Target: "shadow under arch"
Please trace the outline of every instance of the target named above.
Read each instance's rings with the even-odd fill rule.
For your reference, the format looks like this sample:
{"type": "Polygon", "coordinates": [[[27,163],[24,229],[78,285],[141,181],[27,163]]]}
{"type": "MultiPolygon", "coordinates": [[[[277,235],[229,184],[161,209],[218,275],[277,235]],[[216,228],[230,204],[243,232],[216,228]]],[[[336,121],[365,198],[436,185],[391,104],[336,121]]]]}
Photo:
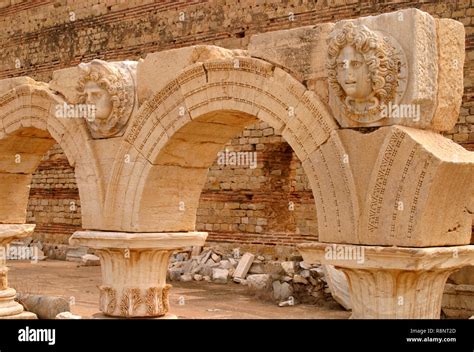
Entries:
{"type": "Polygon", "coordinates": [[[90,139],[84,121],[78,119],[56,118],[55,113],[58,104],[63,105],[65,101],[49,89],[46,84],[32,81],[27,84],[20,84],[5,92],[0,92],[0,178],[2,178],[0,193],[2,200],[0,204],[0,223],[25,223],[30,181],[44,154],[53,144],[58,143],[65,154],[70,165],[75,168],[75,175],[81,200],[82,214],[82,223],[84,227],[94,226],[94,222],[101,218],[102,212],[103,192],[95,157],[88,141],[90,139]]]}
{"type": "Polygon", "coordinates": [[[358,208],[354,182],[350,169],[343,164],[344,147],[334,132],[338,125],[318,97],[286,72],[262,60],[242,56],[236,68],[234,59],[220,59],[192,65],[186,68],[163,88],[144,102],[128,126],[124,139],[116,155],[106,199],[105,213],[110,216],[106,229],[136,232],[194,231],[199,199],[208,171],[217,154],[233,136],[237,135],[247,126],[259,120],[266,122],[284,137],[302,163],[311,185],[316,204],[319,232],[326,231],[356,231],[358,208]],[[342,179],[345,187],[336,188],[331,179],[342,179]],[[328,153],[337,156],[329,161],[328,153]],[[336,212],[329,217],[327,212],[336,212]],[[329,187],[321,187],[322,182],[329,187]],[[331,142],[327,143],[332,134],[331,142]]]}

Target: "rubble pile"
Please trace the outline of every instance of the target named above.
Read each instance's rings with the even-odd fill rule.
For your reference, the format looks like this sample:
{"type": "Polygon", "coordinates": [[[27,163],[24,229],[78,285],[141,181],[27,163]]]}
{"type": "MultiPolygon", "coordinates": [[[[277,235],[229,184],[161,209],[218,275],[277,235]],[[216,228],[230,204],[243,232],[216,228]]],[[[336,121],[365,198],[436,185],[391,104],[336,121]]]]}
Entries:
{"type": "Polygon", "coordinates": [[[338,306],[332,297],[326,281],[322,267],[318,265],[310,265],[302,261],[300,257],[296,257],[289,261],[278,261],[269,256],[255,255],[251,253],[246,253],[240,256],[238,247],[228,252],[217,248],[203,247],[192,247],[194,248],[172,254],[168,270],[168,280],[173,281],[203,281],[221,284],[238,284],[247,286],[250,291],[263,298],[268,298],[278,302],[280,306],[287,306],[301,303],[325,306],[338,306]]]}

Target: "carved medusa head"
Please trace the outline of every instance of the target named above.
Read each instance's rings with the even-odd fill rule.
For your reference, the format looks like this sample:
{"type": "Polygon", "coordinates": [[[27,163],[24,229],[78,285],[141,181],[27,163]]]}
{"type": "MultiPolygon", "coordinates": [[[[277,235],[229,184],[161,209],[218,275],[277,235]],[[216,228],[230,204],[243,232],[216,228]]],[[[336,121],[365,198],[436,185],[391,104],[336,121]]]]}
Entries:
{"type": "Polygon", "coordinates": [[[134,104],[133,89],[133,84],[130,90],[131,79],[124,76],[124,72],[114,65],[101,60],[94,60],[87,64],[81,63],[79,67],[81,74],[78,84],[78,89],[81,103],[89,104],[95,106],[95,118],[86,120],[94,138],[104,138],[116,136],[123,130],[130,116],[134,104]]]}
{"type": "Polygon", "coordinates": [[[375,32],[362,25],[357,26],[349,22],[339,30],[335,32],[329,40],[327,69],[329,83],[335,94],[343,105],[349,118],[358,121],[373,121],[381,118],[379,113],[382,108],[395,98],[397,91],[400,68],[400,59],[394,54],[394,49],[387,40],[375,32]]]}

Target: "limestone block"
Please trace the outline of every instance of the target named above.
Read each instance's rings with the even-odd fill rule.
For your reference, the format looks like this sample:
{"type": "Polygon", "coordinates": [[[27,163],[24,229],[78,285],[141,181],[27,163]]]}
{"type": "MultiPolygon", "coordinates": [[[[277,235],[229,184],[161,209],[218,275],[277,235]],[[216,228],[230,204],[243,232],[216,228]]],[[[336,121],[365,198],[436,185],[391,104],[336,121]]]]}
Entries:
{"type": "Polygon", "coordinates": [[[33,313],[37,315],[39,319],[54,319],[59,314],[63,312],[70,312],[70,307],[69,302],[65,299],[61,297],[28,294],[26,293],[17,293],[16,301],[23,305],[26,310],[33,313]]]}
{"type": "Polygon", "coordinates": [[[453,128],[458,119],[463,93],[463,70],[465,55],[465,31],[462,23],[449,19],[436,19],[439,60],[437,103],[436,110],[433,117],[432,124],[433,129],[441,131],[447,131],[453,128]]]}
{"type": "Polygon", "coordinates": [[[47,132],[33,128],[27,128],[7,136],[0,141],[0,172],[7,173],[33,173],[39,164],[43,156],[56,142],[51,138],[47,132]]]}
{"type": "Polygon", "coordinates": [[[302,102],[296,106],[293,113],[283,131],[282,135],[285,139],[293,148],[299,159],[303,162],[307,159],[309,155],[317,149],[319,145],[326,141],[330,134],[337,126],[330,115],[326,108],[313,92],[307,90],[302,98],[302,102]]]}
{"type": "MultiPolygon", "coordinates": [[[[113,165],[117,156],[116,153],[119,148],[121,142],[120,138],[109,138],[107,139],[96,139],[90,141],[90,145],[93,153],[96,158],[96,164],[98,167],[101,177],[100,181],[103,185],[104,189],[110,181],[111,174],[113,169],[113,165]]],[[[123,154],[121,162],[127,163],[127,156],[123,154]]]]}
{"type": "Polygon", "coordinates": [[[29,77],[24,76],[22,77],[17,77],[4,79],[0,80],[0,95],[2,95],[18,86],[26,84],[35,84],[36,82],[35,80],[29,77]]]}
{"type": "Polygon", "coordinates": [[[323,101],[327,103],[327,81],[326,72],[324,64],[326,59],[327,47],[326,38],[335,25],[332,23],[325,23],[314,26],[309,26],[286,30],[282,30],[269,32],[253,35],[250,40],[248,49],[250,56],[262,59],[285,69],[296,79],[301,82],[305,81],[309,88],[315,87],[318,81],[324,82],[317,93],[323,101]]]}
{"type": "Polygon", "coordinates": [[[400,126],[384,127],[372,133],[362,133],[346,129],[333,132],[329,140],[310,157],[312,168],[306,166],[317,204],[320,240],[326,242],[419,247],[470,244],[472,217],[468,209],[474,193],[472,178],[474,171],[474,155],[455,143],[434,132],[400,126]]]}
{"type": "Polygon", "coordinates": [[[248,275],[246,280],[248,286],[250,290],[258,291],[262,290],[266,290],[270,287],[271,283],[271,279],[270,275],[266,274],[255,274],[253,275],[248,275]]]}
{"type": "Polygon", "coordinates": [[[198,45],[175,49],[149,54],[146,57],[138,66],[137,77],[138,83],[138,98],[140,104],[151,97],[155,93],[161,90],[169,82],[175,79],[176,73],[193,64],[219,58],[231,58],[235,56],[244,54],[242,50],[234,51],[210,45],[198,45]]]}
{"type": "Polygon", "coordinates": [[[251,266],[255,256],[253,254],[249,253],[245,253],[240,260],[233,275],[234,279],[245,279],[246,276],[251,266]]]}
{"type": "Polygon", "coordinates": [[[137,197],[135,205],[137,207],[133,215],[132,223],[134,231],[166,231],[170,229],[173,231],[189,231],[194,230],[196,214],[200,195],[206,179],[207,172],[207,168],[188,168],[184,169],[180,166],[170,165],[160,165],[151,167],[146,182],[146,187],[143,192],[137,193],[137,197]],[[160,196],[156,198],[156,194],[151,190],[159,190],[160,196]]]}
{"type": "Polygon", "coordinates": [[[81,74],[77,67],[71,67],[62,69],[55,70],[52,75],[52,80],[48,83],[50,88],[55,91],[62,95],[67,102],[71,104],[77,104],[79,101],[79,93],[77,89],[77,85],[79,81],[81,74]]]}
{"type": "Polygon", "coordinates": [[[214,268],[212,270],[212,278],[213,282],[219,283],[223,283],[223,284],[227,283],[228,278],[229,274],[229,270],[226,269],[214,268]]]}
{"type": "Polygon", "coordinates": [[[24,224],[26,220],[26,211],[28,202],[30,186],[32,175],[30,174],[16,174],[0,173],[0,196],[2,200],[0,204],[0,223],[24,224]]]}

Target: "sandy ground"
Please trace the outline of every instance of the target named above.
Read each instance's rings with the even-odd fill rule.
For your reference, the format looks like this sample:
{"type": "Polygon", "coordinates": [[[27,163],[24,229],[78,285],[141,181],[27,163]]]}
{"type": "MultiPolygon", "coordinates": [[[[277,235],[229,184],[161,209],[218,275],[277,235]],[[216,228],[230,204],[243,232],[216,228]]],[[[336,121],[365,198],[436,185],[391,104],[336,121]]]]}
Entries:
{"type": "MultiPolygon", "coordinates": [[[[171,313],[185,319],[348,319],[351,313],[341,310],[331,310],[309,305],[297,305],[290,307],[278,307],[276,304],[259,299],[250,294],[244,286],[232,283],[224,285],[201,282],[172,282],[173,286],[170,297],[171,313]]],[[[88,267],[80,266],[76,263],[61,261],[47,260],[32,264],[28,261],[8,261],[9,273],[9,286],[20,292],[58,296],[62,296],[71,302],[71,312],[87,318],[98,312],[99,285],[101,280],[100,267],[88,267]]]]}

